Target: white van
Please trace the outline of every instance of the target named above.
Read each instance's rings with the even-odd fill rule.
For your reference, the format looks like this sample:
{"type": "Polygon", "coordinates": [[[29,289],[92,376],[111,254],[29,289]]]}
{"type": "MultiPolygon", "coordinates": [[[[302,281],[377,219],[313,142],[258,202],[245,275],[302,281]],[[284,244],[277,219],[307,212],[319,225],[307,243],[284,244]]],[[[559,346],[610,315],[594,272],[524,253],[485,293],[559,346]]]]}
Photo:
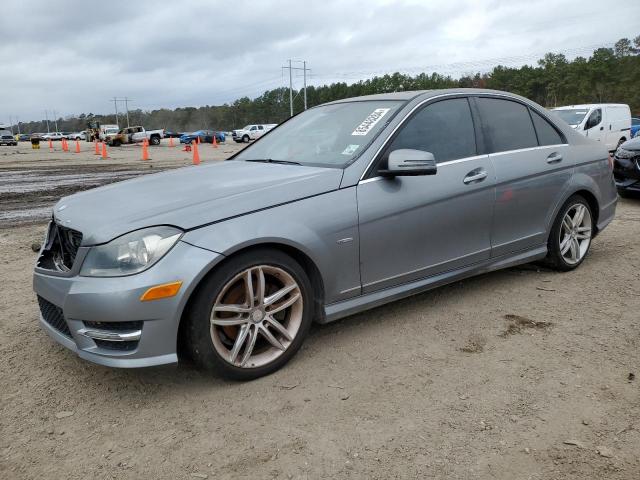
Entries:
{"type": "Polygon", "coordinates": [[[579,132],[588,137],[604,143],[610,152],[616,150],[619,145],[630,138],[631,126],[631,118],[630,107],[625,104],[584,104],[578,105],[564,106],[552,109],[553,112],[579,132]]]}

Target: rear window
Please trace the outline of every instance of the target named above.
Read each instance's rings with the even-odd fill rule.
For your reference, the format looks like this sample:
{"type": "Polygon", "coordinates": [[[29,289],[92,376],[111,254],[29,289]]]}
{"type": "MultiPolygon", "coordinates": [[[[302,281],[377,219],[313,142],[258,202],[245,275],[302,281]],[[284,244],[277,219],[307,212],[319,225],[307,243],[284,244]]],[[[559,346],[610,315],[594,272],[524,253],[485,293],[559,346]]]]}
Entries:
{"type": "Polygon", "coordinates": [[[514,101],[492,98],[480,97],[477,102],[481,114],[484,127],[489,137],[491,153],[534,147],[538,146],[536,134],[527,107],[514,101]]]}
{"type": "Polygon", "coordinates": [[[552,145],[557,145],[565,143],[562,137],[554,127],[544,118],[539,114],[533,110],[531,110],[531,114],[532,118],[538,138],[539,145],[543,146],[552,145]]]}

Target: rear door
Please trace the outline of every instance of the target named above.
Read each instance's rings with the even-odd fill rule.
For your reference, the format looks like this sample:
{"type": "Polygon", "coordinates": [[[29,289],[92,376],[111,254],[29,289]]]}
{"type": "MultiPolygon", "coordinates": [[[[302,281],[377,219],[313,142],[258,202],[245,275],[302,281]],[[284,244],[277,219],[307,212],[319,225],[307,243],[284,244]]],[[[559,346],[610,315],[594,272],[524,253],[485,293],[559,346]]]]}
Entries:
{"type": "Polygon", "coordinates": [[[547,239],[547,229],[551,213],[562,197],[564,190],[570,181],[573,165],[564,136],[543,115],[516,100],[497,97],[478,97],[476,99],[491,158],[496,174],[496,191],[492,235],[492,256],[497,257],[544,245],[547,239]]]}
{"type": "Polygon", "coordinates": [[[488,157],[476,143],[476,138],[480,136],[472,117],[469,101],[465,96],[437,101],[426,105],[412,115],[385,147],[373,170],[357,187],[360,239],[361,279],[365,293],[435,275],[488,259],[490,255],[490,237],[493,206],[495,173],[488,157]],[[375,172],[386,167],[390,151],[404,148],[417,149],[433,153],[438,165],[437,174],[428,176],[398,176],[394,178],[383,178],[375,172]]]}

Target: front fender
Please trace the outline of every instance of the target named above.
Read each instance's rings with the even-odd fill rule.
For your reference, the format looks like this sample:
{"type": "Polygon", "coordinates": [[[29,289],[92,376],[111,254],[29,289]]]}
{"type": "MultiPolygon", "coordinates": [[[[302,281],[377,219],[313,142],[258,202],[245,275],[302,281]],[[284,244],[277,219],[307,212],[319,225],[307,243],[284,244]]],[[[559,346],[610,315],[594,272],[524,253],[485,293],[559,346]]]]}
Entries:
{"type": "Polygon", "coordinates": [[[356,188],[348,188],[310,197],[194,229],[187,232],[183,238],[184,242],[222,254],[228,257],[247,248],[268,244],[280,245],[295,249],[307,256],[316,266],[323,280],[326,304],[352,297],[360,293],[359,248],[356,188]]]}

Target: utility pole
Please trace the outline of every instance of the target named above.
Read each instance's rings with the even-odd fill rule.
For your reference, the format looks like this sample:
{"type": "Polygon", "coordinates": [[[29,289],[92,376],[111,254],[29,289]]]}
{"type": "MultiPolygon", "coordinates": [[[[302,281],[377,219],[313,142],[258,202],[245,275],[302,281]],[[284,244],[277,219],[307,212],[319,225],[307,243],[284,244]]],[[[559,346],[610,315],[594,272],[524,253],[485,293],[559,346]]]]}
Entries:
{"type": "Polygon", "coordinates": [[[45,114],[47,129],[47,133],[50,133],[50,130],[48,116],[48,112],[49,111],[45,110],[45,114]]]}
{"type": "Polygon", "coordinates": [[[21,134],[20,129],[20,124],[19,117],[16,117],[16,122],[18,133],[19,136],[21,134]]]}
{"type": "Polygon", "coordinates": [[[290,86],[289,90],[290,108],[290,115],[292,118],[293,114],[293,106],[292,85],[292,61],[290,58],[288,62],[289,64],[288,68],[289,70],[289,74],[290,86]]]}
{"type": "Polygon", "coordinates": [[[303,61],[303,75],[304,81],[303,79],[304,89],[304,110],[308,109],[307,108],[307,95],[306,76],[306,72],[307,70],[306,65],[306,61],[303,61]]]}
{"type": "Polygon", "coordinates": [[[130,126],[129,122],[129,118],[128,101],[129,101],[128,97],[125,97],[124,99],[126,112],[127,126],[128,127],[130,126]]]}
{"type": "Polygon", "coordinates": [[[54,109],[53,112],[54,118],[55,128],[56,133],[58,133],[57,116],[57,113],[54,109]]]}
{"type": "Polygon", "coordinates": [[[306,66],[306,61],[293,60],[289,59],[288,62],[288,66],[284,66],[281,68],[289,70],[289,76],[290,84],[289,89],[290,111],[290,116],[293,116],[293,87],[292,74],[293,70],[303,70],[304,86],[304,109],[307,110],[307,96],[306,75],[307,71],[311,71],[306,66]],[[304,67],[293,67],[292,62],[302,63],[304,67]]]}
{"type": "Polygon", "coordinates": [[[115,116],[116,126],[117,124],[119,129],[118,115],[117,102],[117,98],[115,97],[113,99],[115,112],[115,116]]]}
{"type": "Polygon", "coordinates": [[[10,132],[11,130],[12,135],[14,134],[13,129],[13,125],[12,118],[13,117],[9,116],[10,132]]]}

